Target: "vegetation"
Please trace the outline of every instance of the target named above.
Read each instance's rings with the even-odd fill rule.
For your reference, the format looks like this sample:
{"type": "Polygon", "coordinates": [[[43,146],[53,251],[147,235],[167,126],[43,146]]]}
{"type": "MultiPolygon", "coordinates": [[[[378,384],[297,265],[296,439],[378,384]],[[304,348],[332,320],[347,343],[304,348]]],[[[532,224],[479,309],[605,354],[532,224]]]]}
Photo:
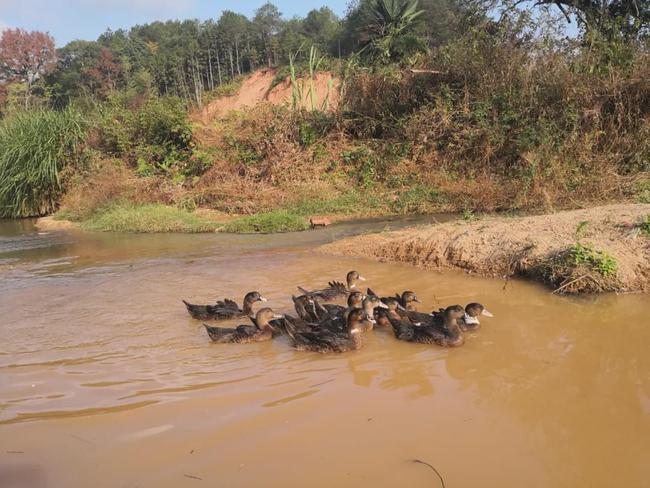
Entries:
{"type": "Polygon", "coordinates": [[[240,233],[269,233],[299,231],[309,229],[309,223],[305,218],[285,211],[275,211],[277,212],[262,213],[250,216],[238,218],[225,223],[221,229],[223,232],[240,233]]]}
{"type": "MultiPolygon", "coordinates": [[[[470,221],[481,211],[550,209],[615,200],[647,200],[650,153],[650,59],[647,6],[620,0],[601,2],[556,2],[541,12],[544,1],[525,9],[521,3],[491,0],[357,0],[341,20],[325,7],[309,12],[305,18],[284,19],[274,4],[263,4],[251,18],[226,10],[218,20],[157,22],[102,34],[96,41],[75,41],[54,52],[52,38],[42,33],[6,29],[0,39],[0,215],[15,217],[48,214],[62,207],[65,214],[91,228],[122,229],[214,229],[194,209],[203,208],[242,216],[224,225],[223,230],[262,232],[303,229],[310,214],[403,214],[458,210],[470,221]],[[206,102],[237,91],[246,74],[263,67],[275,69],[277,81],[289,79],[293,94],[293,106],[260,106],[210,122],[196,115],[206,102]],[[316,74],[327,68],[341,80],[340,94],[316,102],[316,74]],[[566,37],[562,31],[563,14],[581,27],[575,37],[566,37]],[[30,63],[17,63],[22,52],[30,63]]],[[[604,257],[584,246],[567,252],[567,257],[606,273],[612,272],[604,257]]]]}
{"type": "Polygon", "coordinates": [[[0,217],[15,217],[40,215],[51,212],[56,209],[67,179],[65,172],[72,170],[79,163],[78,147],[84,138],[84,126],[82,118],[78,112],[69,109],[64,111],[41,110],[19,113],[4,119],[0,125],[0,217]]]}
{"type": "Polygon", "coordinates": [[[220,220],[168,206],[157,204],[150,204],[141,206],[120,206],[110,207],[81,222],[81,226],[84,230],[136,233],[184,232],[188,233],[197,232],[213,232],[220,226],[220,220]]]}
{"type": "Polygon", "coordinates": [[[618,266],[615,258],[606,252],[595,249],[592,244],[581,242],[588,227],[588,221],[583,221],[578,224],[575,232],[576,242],[563,251],[550,258],[541,267],[541,273],[550,283],[556,286],[556,292],[569,293],[577,291],[586,292],[598,292],[614,290],[617,286],[616,277],[618,266]]]}
{"type": "Polygon", "coordinates": [[[647,237],[650,237],[650,214],[648,214],[643,221],[639,224],[639,228],[642,234],[647,237]]]}

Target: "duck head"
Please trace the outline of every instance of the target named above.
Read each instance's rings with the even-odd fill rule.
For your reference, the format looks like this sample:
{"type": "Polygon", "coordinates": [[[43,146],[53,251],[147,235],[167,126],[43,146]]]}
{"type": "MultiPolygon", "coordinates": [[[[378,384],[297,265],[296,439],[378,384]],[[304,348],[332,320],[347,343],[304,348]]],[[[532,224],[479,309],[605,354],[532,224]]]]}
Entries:
{"type": "Polygon", "coordinates": [[[252,292],[247,293],[244,298],[244,303],[246,304],[247,303],[251,305],[256,302],[259,301],[266,302],[267,300],[266,298],[262,296],[259,292],[255,291],[250,291],[252,292]]]}
{"type": "Polygon", "coordinates": [[[361,307],[363,302],[365,298],[364,294],[360,291],[356,290],[358,291],[353,291],[349,294],[347,302],[348,307],[359,308],[361,307]]]}
{"type": "Polygon", "coordinates": [[[346,280],[348,289],[352,289],[356,287],[356,283],[359,281],[365,281],[367,280],[358,273],[358,272],[353,270],[353,271],[348,272],[346,276],[346,280]]]}
{"type": "Polygon", "coordinates": [[[493,317],[493,314],[488,311],[482,304],[476,302],[468,304],[465,308],[464,319],[466,324],[480,324],[478,317],[481,315],[488,317],[493,317]]]}
{"type": "Polygon", "coordinates": [[[369,320],[366,313],[363,309],[354,309],[349,312],[347,319],[347,324],[349,334],[359,334],[364,331],[372,329],[373,325],[369,320]]]}
{"type": "Polygon", "coordinates": [[[398,310],[402,311],[406,310],[405,309],[396,298],[390,297],[385,299],[384,300],[385,304],[388,309],[389,312],[393,312],[394,313],[398,311],[398,310]]]}
{"type": "MultiPolygon", "coordinates": [[[[378,296],[369,296],[364,299],[362,303],[362,307],[368,317],[374,317],[374,310],[377,308],[382,308],[386,309],[389,307],[381,301],[378,296]]],[[[371,318],[370,321],[374,323],[374,319],[371,318]]]]}
{"type": "Polygon", "coordinates": [[[447,320],[451,320],[455,321],[465,315],[465,310],[462,306],[458,305],[454,305],[447,307],[444,311],[444,315],[447,320]]]}
{"type": "Polygon", "coordinates": [[[404,291],[401,296],[402,306],[408,310],[416,310],[414,303],[421,303],[417,296],[415,292],[409,291],[404,291]]]}
{"type": "Polygon", "coordinates": [[[261,329],[269,328],[274,330],[274,327],[270,323],[271,320],[283,318],[284,316],[280,314],[276,314],[271,308],[266,307],[260,309],[256,314],[256,320],[257,326],[261,329]]]}

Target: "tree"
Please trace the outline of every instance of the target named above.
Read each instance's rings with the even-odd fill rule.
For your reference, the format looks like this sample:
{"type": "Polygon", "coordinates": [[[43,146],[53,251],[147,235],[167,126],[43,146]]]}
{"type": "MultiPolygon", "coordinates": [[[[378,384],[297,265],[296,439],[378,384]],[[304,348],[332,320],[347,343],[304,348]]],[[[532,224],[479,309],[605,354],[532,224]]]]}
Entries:
{"type": "Polygon", "coordinates": [[[243,15],[227,10],[222,13],[218,21],[217,26],[218,32],[223,42],[231,68],[231,76],[234,76],[236,71],[241,76],[243,60],[241,55],[242,41],[245,36],[249,20],[243,15]]]}
{"type": "Polygon", "coordinates": [[[280,31],[282,23],[281,14],[277,7],[271,3],[266,3],[256,10],[253,22],[262,41],[264,53],[266,57],[268,66],[270,67],[277,63],[277,46],[276,37],[280,31]]]}
{"type": "Polygon", "coordinates": [[[123,74],[123,68],[120,63],[116,62],[112,52],[106,48],[101,48],[98,59],[93,66],[85,70],[85,75],[87,76],[91,90],[100,96],[105,97],[118,86],[122,82],[123,74]]]}
{"type": "Polygon", "coordinates": [[[338,55],[338,38],[340,26],[340,21],[329,7],[323,7],[317,10],[315,9],[310,11],[302,22],[302,27],[303,33],[311,42],[311,44],[316,46],[323,52],[328,52],[333,55],[338,55]]]}
{"type": "MultiPolygon", "coordinates": [[[[578,24],[587,31],[596,31],[610,39],[618,35],[622,35],[628,39],[636,37],[641,33],[650,29],[650,1],[646,0],[536,0],[533,6],[556,6],[570,23],[573,16],[577,19],[578,24]]],[[[514,2],[514,6],[527,2],[529,0],[518,0],[514,2]]]]}
{"type": "Polygon", "coordinates": [[[8,29],[3,31],[0,40],[0,81],[27,83],[25,94],[25,104],[28,105],[33,85],[55,66],[56,60],[56,54],[54,40],[49,34],[37,31],[28,32],[22,29],[8,29]]]}
{"type": "Polygon", "coordinates": [[[416,36],[411,35],[417,19],[423,14],[425,10],[418,10],[418,0],[376,0],[372,8],[372,19],[366,27],[367,43],[363,50],[382,62],[394,61],[406,55],[411,51],[419,49],[421,44],[416,36]]]}

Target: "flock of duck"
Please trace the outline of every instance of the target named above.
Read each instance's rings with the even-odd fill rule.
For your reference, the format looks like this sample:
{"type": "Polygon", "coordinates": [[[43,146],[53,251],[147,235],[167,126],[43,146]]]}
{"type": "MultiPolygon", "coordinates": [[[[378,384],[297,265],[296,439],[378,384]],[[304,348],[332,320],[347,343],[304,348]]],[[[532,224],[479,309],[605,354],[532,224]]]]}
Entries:
{"type": "Polygon", "coordinates": [[[224,299],[213,305],[197,305],[182,301],[193,318],[203,320],[222,320],[246,317],[253,323],[240,325],[234,328],[226,328],[203,324],[212,340],[219,343],[243,343],[265,341],[287,333],[296,349],[326,353],[356,350],[362,346],[362,335],[376,329],[392,329],[397,340],[451,347],[461,346],[464,342],[464,332],[477,330],[480,326],[479,315],[493,317],[481,303],[470,303],[465,307],[454,305],[428,313],[417,312],[416,304],[421,303],[414,291],[408,291],[388,297],[381,297],[368,288],[365,294],[358,289],[357,282],[366,280],[358,272],[350,271],[346,277],[346,284],[335,281],[329,282],[326,288],[311,291],[298,287],[302,295],[292,297],[297,316],[276,314],[270,307],[260,308],[253,317],[253,304],[267,301],[258,291],[246,293],[241,309],[234,300],[224,299]],[[347,306],[329,303],[347,297],[347,306]]]}

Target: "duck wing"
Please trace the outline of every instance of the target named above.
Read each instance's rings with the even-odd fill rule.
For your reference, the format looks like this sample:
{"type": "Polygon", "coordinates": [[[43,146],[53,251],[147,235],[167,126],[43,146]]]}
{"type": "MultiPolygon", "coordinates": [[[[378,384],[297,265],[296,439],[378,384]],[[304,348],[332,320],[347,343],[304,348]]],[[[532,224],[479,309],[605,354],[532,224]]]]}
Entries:
{"type": "Polygon", "coordinates": [[[327,313],[330,317],[340,317],[344,315],[347,309],[347,307],[341,305],[335,304],[325,304],[321,306],[327,313]]]}
{"type": "Polygon", "coordinates": [[[328,282],[328,287],[318,290],[309,291],[301,287],[297,287],[303,294],[313,298],[319,299],[323,301],[330,301],[338,298],[347,296],[348,292],[346,285],[340,282],[334,281],[328,282]]]}
{"type": "Polygon", "coordinates": [[[234,301],[227,299],[218,302],[214,305],[200,305],[188,303],[184,299],[183,301],[188,311],[193,318],[205,320],[210,319],[226,319],[238,317],[245,315],[243,311],[237,305],[234,301]]]}
{"type": "Polygon", "coordinates": [[[227,328],[212,326],[205,324],[203,324],[211,340],[220,343],[245,343],[260,340],[264,340],[262,335],[266,335],[264,331],[260,331],[257,327],[249,325],[241,325],[235,328],[227,328]]]}
{"type": "Polygon", "coordinates": [[[226,311],[226,310],[233,311],[241,311],[241,310],[239,306],[235,301],[227,298],[226,298],[222,300],[218,300],[215,304],[214,307],[226,311]]]}
{"type": "Polygon", "coordinates": [[[350,335],[346,333],[338,333],[322,329],[310,331],[303,331],[301,332],[289,329],[288,332],[293,341],[293,345],[296,349],[323,353],[336,352],[343,352],[358,348],[350,335]]]}
{"type": "Polygon", "coordinates": [[[428,326],[433,325],[439,320],[438,316],[434,316],[430,314],[420,312],[412,311],[406,311],[405,314],[408,318],[414,325],[423,326],[428,326]]]}
{"type": "Polygon", "coordinates": [[[311,323],[317,323],[330,317],[329,311],[321,304],[317,297],[303,295],[298,298],[299,302],[296,306],[296,310],[300,317],[304,320],[311,323]],[[307,298],[308,302],[305,301],[307,298]]]}

